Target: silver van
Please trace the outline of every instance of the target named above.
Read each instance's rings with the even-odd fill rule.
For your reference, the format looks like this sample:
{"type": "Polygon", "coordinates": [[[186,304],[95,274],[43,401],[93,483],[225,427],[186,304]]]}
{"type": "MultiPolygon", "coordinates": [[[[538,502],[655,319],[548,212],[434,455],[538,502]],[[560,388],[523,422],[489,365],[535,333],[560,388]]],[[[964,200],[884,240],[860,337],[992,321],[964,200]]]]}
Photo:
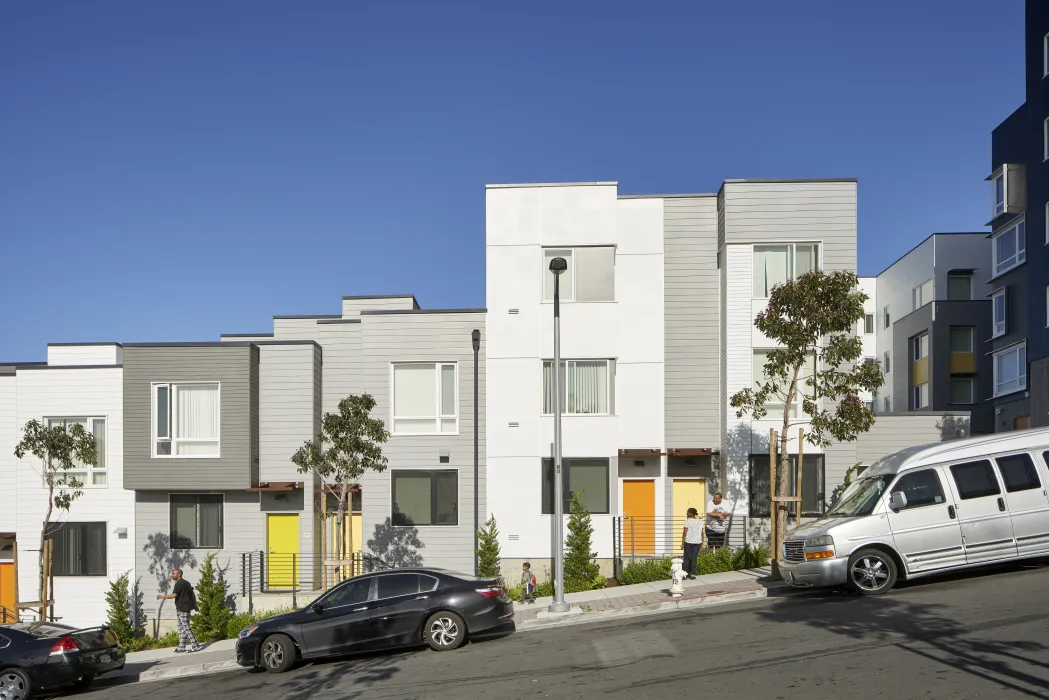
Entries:
{"type": "Polygon", "coordinates": [[[946,571],[1049,554],[1049,429],[1036,429],[971,438],[910,448],[884,457],[862,473],[822,518],[789,531],[777,561],[785,581],[794,587],[847,586],[859,594],[876,595],[888,592],[898,579],[911,579],[946,571]]]}

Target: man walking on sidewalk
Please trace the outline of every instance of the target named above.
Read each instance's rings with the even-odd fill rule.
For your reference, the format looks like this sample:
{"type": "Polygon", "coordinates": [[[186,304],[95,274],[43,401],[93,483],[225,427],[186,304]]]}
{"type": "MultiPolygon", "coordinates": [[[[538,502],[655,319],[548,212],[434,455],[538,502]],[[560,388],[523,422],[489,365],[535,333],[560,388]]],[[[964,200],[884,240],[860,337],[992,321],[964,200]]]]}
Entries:
{"type": "Polygon", "coordinates": [[[175,652],[180,653],[200,651],[203,647],[197,641],[192,631],[190,623],[190,614],[198,608],[193,587],[183,577],[182,569],[173,569],[171,577],[175,582],[172,594],[157,596],[157,600],[174,599],[176,611],[179,642],[175,652]]]}

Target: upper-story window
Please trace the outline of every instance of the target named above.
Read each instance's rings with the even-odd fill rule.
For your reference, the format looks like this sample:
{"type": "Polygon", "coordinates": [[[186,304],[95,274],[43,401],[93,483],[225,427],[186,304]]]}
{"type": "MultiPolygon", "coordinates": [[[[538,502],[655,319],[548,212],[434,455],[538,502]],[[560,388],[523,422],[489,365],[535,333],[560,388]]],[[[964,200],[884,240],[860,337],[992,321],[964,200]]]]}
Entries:
{"type": "Polygon", "coordinates": [[[923,333],[912,339],[913,347],[913,361],[917,362],[929,356],[929,337],[928,333],[923,333]]]}
{"type": "Polygon", "coordinates": [[[611,246],[595,246],[593,247],[561,248],[544,248],[543,253],[543,300],[548,302],[554,299],[555,275],[549,270],[550,262],[559,256],[567,261],[567,270],[560,275],[559,294],[561,301],[591,302],[603,302],[614,301],[615,248],[611,246]]]}
{"type": "MultiPolygon", "coordinates": [[[[571,415],[607,415],[612,413],[611,399],[613,378],[610,369],[611,362],[606,359],[579,360],[561,360],[560,385],[562,414],[571,415]]],[[[550,415],[554,413],[554,390],[553,361],[543,361],[543,415],[550,415]]]]}
{"type": "Polygon", "coordinates": [[[996,397],[1026,389],[1027,381],[1026,343],[1022,343],[995,354],[993,366],[996,397]]]}
{"type": "Polygon", "coordinates": [[[1043,38],[1043,77],[1049,76],[1049,32],[1043,38]]]}
{"type": "Polygon", "coordinates": [[[204,383],[153,384],[152,389],[153,399],[152,440],[154,457],[214,458],[220,457],[220,383],[204,383]]]}
{"type": "Polygon", "coordinates": [[[947,299],[952,301],[965,300],[971,300],[972,296],[972,274],[952,273],[947,277],[947,299]]]}
{"type": "Polygon", "coordinates": [[[891,361],[890,354],[887,350],[884,354],[884,372],[887,373],[891,372],[891,361]]]}
{"type": "Polygon", "coordinates": [[[1007,299],[1006,288],[993,292],[992,299],[993,329],[992,338],[1000,337],[1006,333],[1007,329],[1007,299]]]}
{"type": "Polygon", "coordinates": [[[768,298],[774,287],[816,269],[819,265],[817,244],[785,244],[781,245],[754,245],[753,297],[757,299],[768,298]]]}
{"type": "Polygon", "coordinates": [[[1004,169],[992,178],[993,190],[993,213],[995,217],[1005,213],[1007,206],[1007,184],[1005,167],[1004,169]]]}
{"type": "Polygon", "coordinates": [[[1025,262],[1026,256],[1025,233],[1025,221],[1021,219],[995,235],[992,240],[992,246],[994,269],[994,274],[999,275],[1025,262]]]}
{"type": "Polygon", "coordinates": [[[891,324],[890,317],[890,313],[889,306],[885,306],[883,310],[883,325],[885,329],[889,329],[891,324]]]}
{"type": "Polygon", "coordinates": [[[74,469],[66,470],[59,470],[55,484],[66,485],[76,482],[86,487],[103,487],[107,485],[107,458],[106,419],[102,417],[64,417],[62,418],[47,418],[48,427],[64,427],[67,432],[75,425],[81,425],[86,432],[94,437],[96,450],[96,465],[89,465],[74,459],[74,469]]]}
{"type": "Polygon", "coordinates": [[[457,367],[456,363],[397,363],[392,366],[392,389],[393,435],[458,434],[458,388],[457,367]]]}
{"type": "Polygon", "coordinates": [[[1049,160],[1049,118],[1046,118],[1043,122],[1043,160],[1049,160]]]}
{"type": "Polygon", "coordinates": [[[916,310],[933,301],[933,278],[926,281],[912,290],[912,294],[913,310],[916,310]]]}
{"type": "Polygon", "coordinates": [[[864,319],[864,332],[866,335],[870,335],[874,334],[875,330],[875,315],[872,313],[866,313],[864,319]]]}

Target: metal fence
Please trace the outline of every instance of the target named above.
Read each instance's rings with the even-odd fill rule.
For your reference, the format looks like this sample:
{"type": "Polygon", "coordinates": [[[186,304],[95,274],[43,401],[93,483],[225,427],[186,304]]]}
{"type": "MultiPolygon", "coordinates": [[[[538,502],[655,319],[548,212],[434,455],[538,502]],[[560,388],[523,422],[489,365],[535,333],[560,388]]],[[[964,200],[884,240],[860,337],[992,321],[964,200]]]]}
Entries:
{"type": "Polygon", "coordinates": [[[308,555],[268,553],[261,551],[240,553],[240,595],[247,599],[249,611],[253,609],[255,594],[283,594],[292,596],[292,605],[297,607],[299,594],[310,595],[357,575],[391,567],[379,558],[358,552],[348,559],[336,560],[308,555]]]}
{"type": "Polygon", "coordinates": [[[6,624],[19,622],[19,616],[15,611],[3,606],[0,606],[0,624],[6,624]]]}
{"type": "MultiPolygon", "coordinates": [[[[686,517],[669,517],[615,516],[613,530],[613,543],[615,575],[619,575],[625,560],[674,556],[682,553],[681,541],[686,517]]],[[[747,543],[747,517],[734,515],[726,522],[726,532],[719,538],[706,532],[705,518],[700,518],[703,523],[703,547],[716,547],[727,546],[731,548],[741,547],[747,543]]]]}

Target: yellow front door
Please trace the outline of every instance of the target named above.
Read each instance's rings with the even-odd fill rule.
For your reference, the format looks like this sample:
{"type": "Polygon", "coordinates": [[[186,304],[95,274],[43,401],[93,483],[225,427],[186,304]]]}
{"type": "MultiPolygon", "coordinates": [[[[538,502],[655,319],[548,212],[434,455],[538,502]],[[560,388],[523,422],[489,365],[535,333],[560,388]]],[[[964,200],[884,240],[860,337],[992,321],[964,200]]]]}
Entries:
{"type": "Polygon", "coordinates": [[[299,559],[299,514],[268,514],[267,519],[267,536],[268,546],[267,569],[267,587],[275,589],[288,589],[295,588],[302,568],[302,563],[299,559]]]}
{"type": "Polygon", "coordinates": [[[674,479],[673,484],[673,522],[674,544],[677,551],[681,550],[680,537],[689,508],[695,508],[702,519],[705,515],[706,503],[705,481],[701,479],[674,479]]]}
{"type": "Polygon", "coordinates": [[[623,551],[628,555],[655,555],[656,524],[655,519],[655,480],[626,480],[622,482],[623,488],[623,551]]]}
{"type": "Polygon", "coordinates": [[[16,602],[15,597],[15,568],[13,562],[9,563],[0,563],[0,606],[7,609],[7,614],[16,614],[15,606],[16,602]]]}

